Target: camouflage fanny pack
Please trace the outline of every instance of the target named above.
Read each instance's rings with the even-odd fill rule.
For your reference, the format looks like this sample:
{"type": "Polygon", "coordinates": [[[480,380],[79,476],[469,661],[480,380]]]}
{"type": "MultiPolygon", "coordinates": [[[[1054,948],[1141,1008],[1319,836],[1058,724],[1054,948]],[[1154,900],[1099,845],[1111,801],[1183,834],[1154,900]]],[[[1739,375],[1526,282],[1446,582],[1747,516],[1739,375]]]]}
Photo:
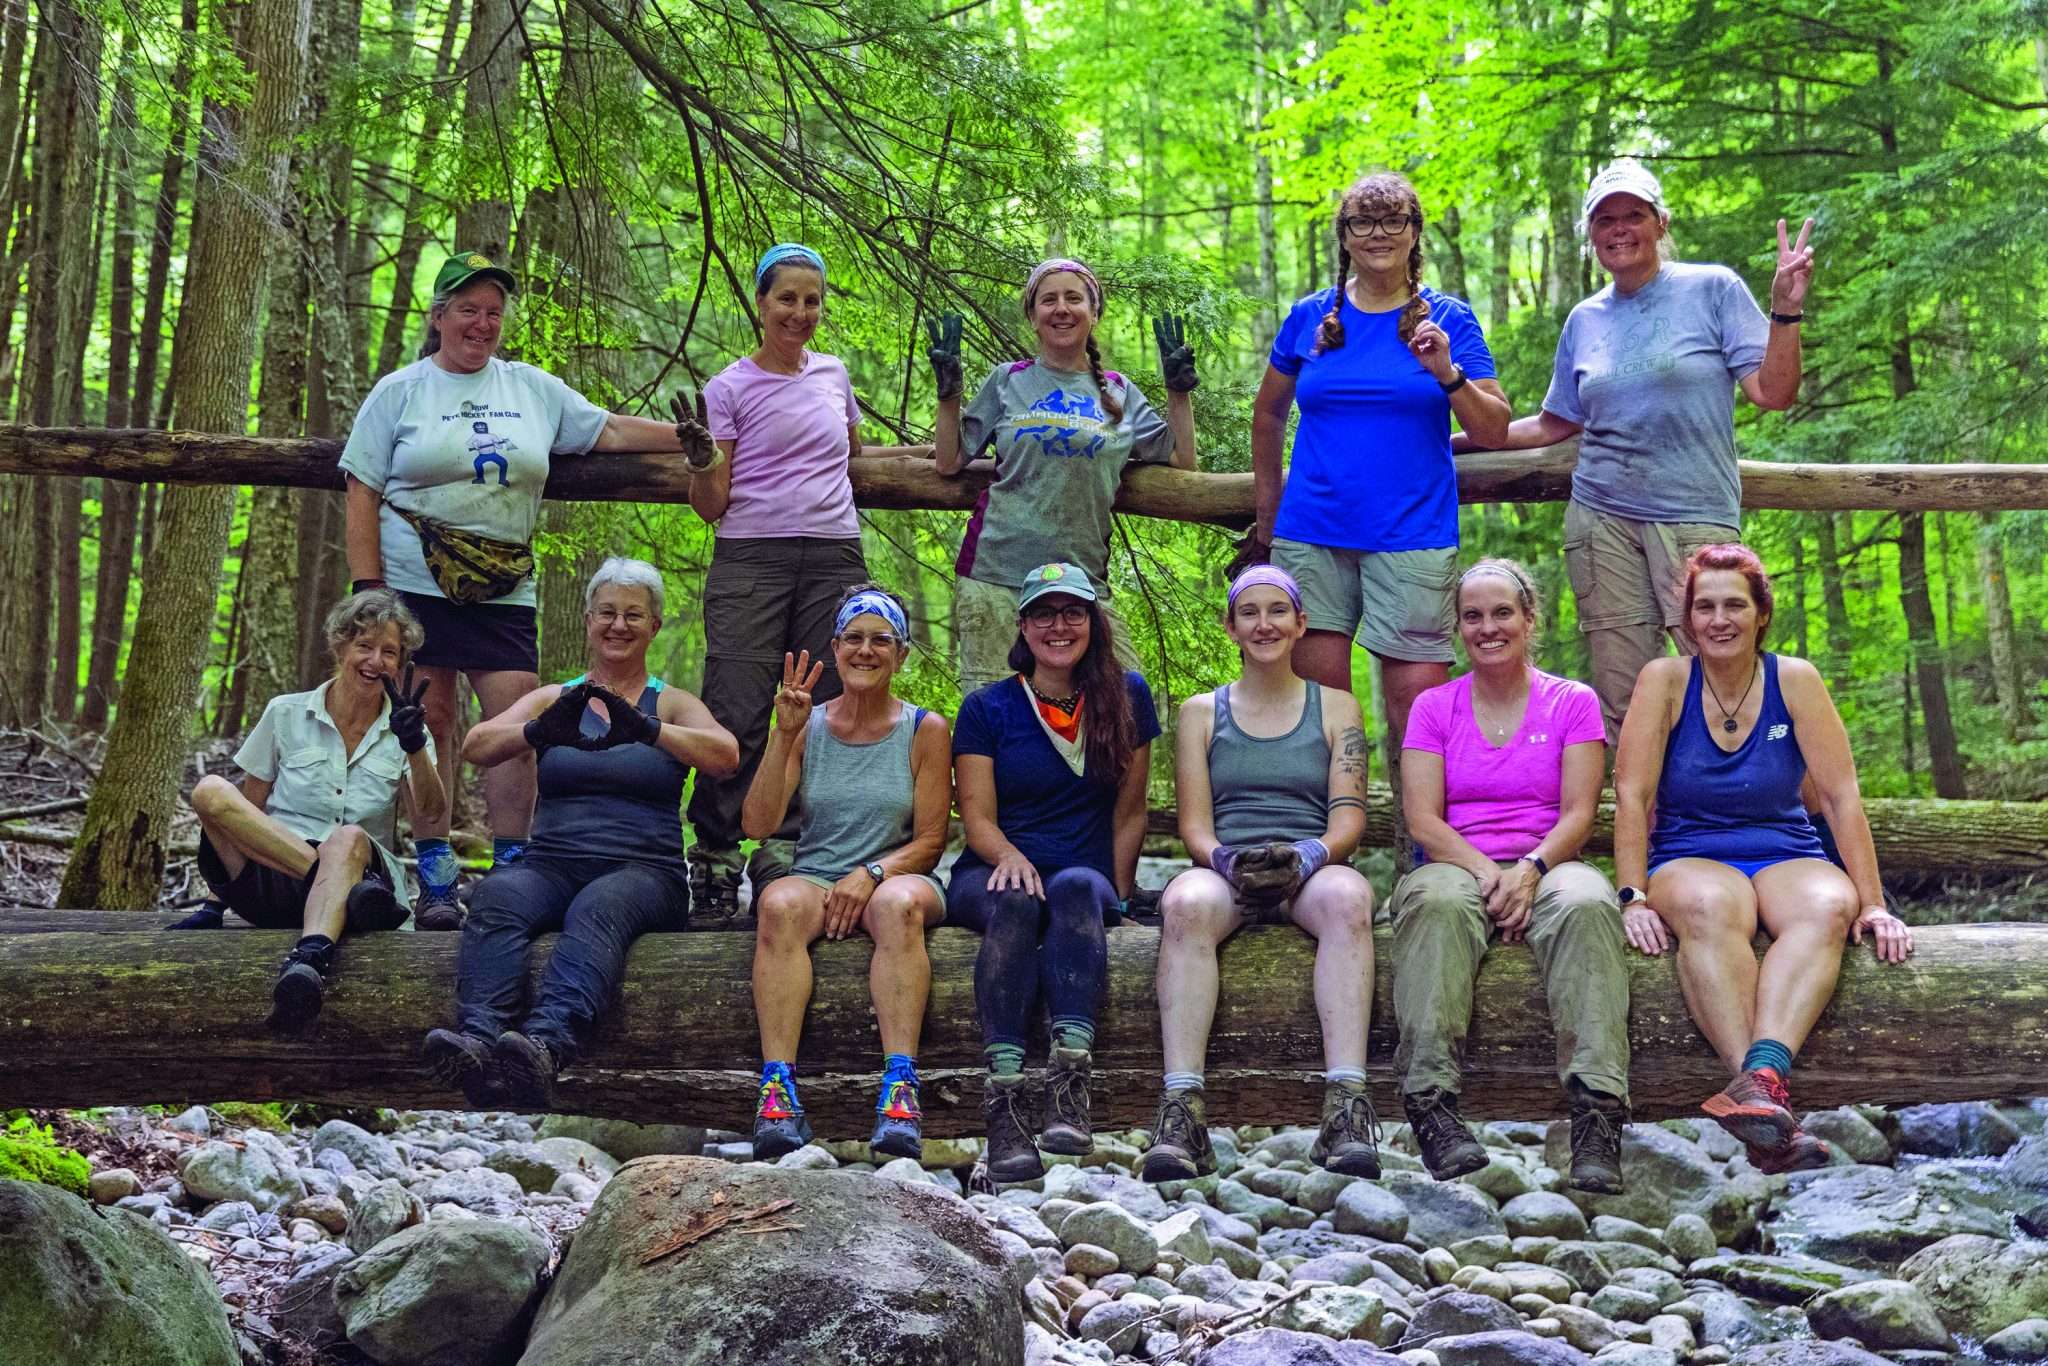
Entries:
{"type": "Polygon", "coordinates": [[[394,505],[393,509],[415,530],[419,538],[425,564],[444,594],[452,601],[470,605],[506,596],[535,571],[531,546],[480,535],[394,505]]]}

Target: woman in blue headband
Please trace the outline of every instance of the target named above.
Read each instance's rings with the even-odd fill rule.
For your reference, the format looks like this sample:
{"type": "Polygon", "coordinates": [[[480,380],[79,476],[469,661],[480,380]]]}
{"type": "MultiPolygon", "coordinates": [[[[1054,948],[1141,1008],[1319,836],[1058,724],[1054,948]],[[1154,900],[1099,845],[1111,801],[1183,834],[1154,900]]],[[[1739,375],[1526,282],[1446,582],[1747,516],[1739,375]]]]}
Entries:
{"type": "MultiPolygon", "coordinates": [[[[849,459],[860,452],[859,411],[845,365],[837,358],[808,349],[820,321],[827,282],[825,262],[811,247],[785,242],[767,249],[754,270],[761,344],[706,382],[701,408],[711,443],[692,455],[689,502],[717,531],[703,599],[705,637],[704,700],[741,745],[741,770],[730,780],[697,782],[687,812],[696,837],[689,856],[692,903],[698,915],[729,919],[736,911],[742,869],[740,811],[767,738],[771,706],[785,654],[805,652],[826,664],[815,699],[835,697],[841,684],[828,653],[835,609],[848,585],[868,579],[849,477],[849,459]]],[[[756,892],[789,869],[794,824],[767,833],[749,867],[756,892]]]]}
{"type": "Polygon", "coordinates": [[[808,947],[823,935],[837,940],[861,929],[875,942],[869,981],[885,1058],[871,1147],[877,1159],[922,1155],[915,1053],[931,979],[923,932],[944,914],[943,892],[931,874],[943,850],[951,801],[950,736],[946,718],[894,698],[890,687],[909,652],[907,619],[900,598],[864,582],[844,594],[834,617],[830,642],[843,692],[819,706],[813,703],[825,666],[804,652],[784,656],[781,684],[773,699],[776,726],[745,799],[741,822],[748,837],[764,838],[780,828],[793,807],[802,813],[792,872],[769,883],[759,896],[753,991],[764,1059],[753,1136],[755,1158],[769,1161],[807,1144],[812,1135],[792,1069],[813,982],[808,947]]]}

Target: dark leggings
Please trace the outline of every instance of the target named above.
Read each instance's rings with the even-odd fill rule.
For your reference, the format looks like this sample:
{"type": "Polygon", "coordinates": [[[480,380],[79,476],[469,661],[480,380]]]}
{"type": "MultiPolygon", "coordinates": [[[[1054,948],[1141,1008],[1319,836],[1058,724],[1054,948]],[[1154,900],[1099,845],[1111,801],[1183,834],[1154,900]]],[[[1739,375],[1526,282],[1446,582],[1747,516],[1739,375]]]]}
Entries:
{"type": "Polygon", "coordinates": [[[607,859],[573,859],[529,854],[515,864],[494,871],[477,886],[463,930],[458,960],[458,1020],[461,1031],[491,1039],[514,1026],[524,1005],[530,942],[543,932],[561,931],[522,1032],[549,1043],[566,1062],[586,1043],[595,1019],[612,1003],[622,979],[627,951],[642,932],[681,928],[689,915],[687,877],[679,859],[674,869],[607,859]]]}
{"type": "Polygon", "coordinates": [[[946,924],[967,928],[984,936],[975,969],[977,1012],[985,1045],[1011,1044],[1022,1048],[1035,1006],[1041,996],[1053,1023],[1080,1022],[1092,1027],[1108,978],[1104,920],[1117,901],[1112,884],[1094,869],[1075,867],[1042,876],[1044,899],[1014,888],[991,894],[986,887],[993,870],[978,862],[954,871],[948,890],[946,924]]]}

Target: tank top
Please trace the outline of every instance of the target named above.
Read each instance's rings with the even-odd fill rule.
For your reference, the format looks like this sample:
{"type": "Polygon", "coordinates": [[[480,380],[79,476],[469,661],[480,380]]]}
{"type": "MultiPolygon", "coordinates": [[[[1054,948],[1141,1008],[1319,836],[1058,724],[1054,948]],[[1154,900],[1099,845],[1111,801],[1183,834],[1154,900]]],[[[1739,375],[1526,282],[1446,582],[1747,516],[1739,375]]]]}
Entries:
{"type": "Polygon", "coordinates": [[[837,881],[858,866],[908,842],[913,828],[912,742],[925,710],[901,703],[898,721],[880,740],[851,744],[832,736],[824,705],[815,708],[808,723],[798,794],[804,806],[792,873],[837,881]]]}
{"type": "Polygon", "coordinates": [[[1301,715],[1294,727],[1283,735],[1265,738],[1248,734],[1234,724],[1228,684],[1214,693],[1214,717],[1208,759],[1214,829],[1219,841],[1227,845],[1320,838],[1327,830],[1330,748],[1324,732],[1320,685],[1308,684],[1301,715]]]}
{"type": "Polygon", "coordinates": [[[1652,867],[1680,857],[1751,861],[1825,856],[1824,848],[1800,797],[1806,766],[1778,681],[1778,655],[1762,654],[1763,702],[1754,730],[1734,752],[1724,752],[1713,740],[1700,710],[1703,680],[1701,661],[1693,658],[1681,714],[1669,735],[1657,793],[1649,860],[1652,867]]]}
{"type": "MultiPolygon", "coordinates": [[[[529,853],[568,858],[614,860],[682,869],[684,853],[680,806],[690,767],[653,745],[630,743],[595,752],[557,746],[543,751],[538,760],[538,797],[529,848],[529,853]]],[[[642,712],[656,716],[663,681],[651,677],[636,703],[642,712]]],[[[604,735],[609,726],[588,706],[581,717],[582,734],[594,738],[604,735]]]]}

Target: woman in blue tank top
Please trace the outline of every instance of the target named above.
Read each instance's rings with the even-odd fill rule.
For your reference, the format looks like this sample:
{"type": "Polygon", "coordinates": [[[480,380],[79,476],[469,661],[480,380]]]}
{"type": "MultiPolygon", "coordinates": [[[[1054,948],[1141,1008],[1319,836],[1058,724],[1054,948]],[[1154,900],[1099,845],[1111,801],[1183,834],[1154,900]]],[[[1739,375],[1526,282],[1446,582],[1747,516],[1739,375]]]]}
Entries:
{"type": "Polygon", "coordinates": [[[589,672],[565,683],[541,686],[467,733],[461,757],[482,768],[538,754],[538,800],[529,847],[517,862],[499,865],[477,887],[464,924],[457,970],[458,1028],[432,1030],[425,1039],[424,1061],[439,1080],[462,1089],[474,1107],[551,1109],[555,1076],[587,1043],[599,1013],[617,996],[629,947],[644,931],[681,928],[689,908],[680,813],[681,795],[690,770],[729,776],[739,765],[738,743],[697,697],[649,675],[646,654],[662,620],[663,592],[659,572],[643,561],[612,558],[599,567],[585,590],[589,672]],[[524,1005],[528,951],[538,934],[562,932],[530,1009],[524,1005]]]}
{"type": "Polygon", "coordinates": [[[1696,550],[1687,563],[1684,621],[1698,656],[1656,659],[1642,670],[1621,733],[1616,769],[1615,860],[1625,935],[1637,949],[1655,955],[1680,941],[1679,977],[1695,1019],[1735,1078],[1701,1108],[1748,1145],[1751,1163],[1768,1173],[1826,1165],[1827,1145],[1798,1128],[1786,1087],[1791,1061],[1833,993],[1845,940],[1870,934],[1879,960],[1900,963],[1911,950],[1911,932],[1888,912],[1845,729],[1819,674],[1809,662],[1761,650],[1774,606],[1770,584],[1755,553],[1737,543],[1696,550]],[[1801,795],[1809,774],[1845,865],[1829,863],[1801,795]],[[1750,945],[1759,923],[1774,941],[1759,966],[1750,945]]]}
{"type": "Polygon", "coordinates": [[[774,700],[775,725],[741,810],[745,835],[762,840],[781,827],[793,799],[802,811],[792,873],[768,883],[759,896],[752,982],[763,1060],[752,1139],[756,1160],[774,1160],[809,1143],[813,1132],[801,1105],[793,1069],[812,986],[810,944],[863,930],[875,944],[870,983],[885,1062],[870,1146],[876,1158],[921,1156],[921,1115],[915,1059],[931,978],[924,931],[944,916],[943,893],[931,873],[943,852],[952,793],[950,732],[945,718],[894,697],[891,683],[909,655],[909,625],[902,600],[872,583],[849,588],[835,613],[831,645],[841,693],[815,708],[811,694],[823,671],[805,652],[784,657],[783,680],[774,700]]]}

